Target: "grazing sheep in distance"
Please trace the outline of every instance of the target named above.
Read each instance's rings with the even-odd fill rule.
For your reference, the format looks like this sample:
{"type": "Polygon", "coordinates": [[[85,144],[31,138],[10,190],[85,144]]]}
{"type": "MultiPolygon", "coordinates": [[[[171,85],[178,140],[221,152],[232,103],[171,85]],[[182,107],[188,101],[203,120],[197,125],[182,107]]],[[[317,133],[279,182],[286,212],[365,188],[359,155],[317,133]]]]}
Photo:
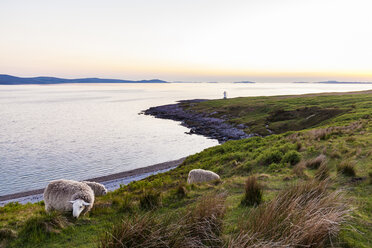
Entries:
{"type": "Polygon", "coordinates": [[[200,169],[194,169],[189,172],[187,182],[188,184],[204,182],[217,180],[221,180],[220,179],[219,175],[211,171],[200,169]]]}
{"type": "Polygon", "coordinates": [[[90,210],[93,206],[95,198],[93,190],[85,183],[80,182],[71,180],[66,180],[63,179],[50,182],[44,191],[44,195],[45,209],[48,212],[52,210],[65,211],[72,211],[74,217],[78,218],[80,214],[84,214],[90,210]]]}
{"type": "Polygon", "coordinates": [[[99,196],[106,195],[107,194],[107,190],[105,186],[102,184],[95,182],[86,181],[82,181],[82,182],[87,184],[87,185],[91,187],[95,195],[95,196],[99,196]]]}

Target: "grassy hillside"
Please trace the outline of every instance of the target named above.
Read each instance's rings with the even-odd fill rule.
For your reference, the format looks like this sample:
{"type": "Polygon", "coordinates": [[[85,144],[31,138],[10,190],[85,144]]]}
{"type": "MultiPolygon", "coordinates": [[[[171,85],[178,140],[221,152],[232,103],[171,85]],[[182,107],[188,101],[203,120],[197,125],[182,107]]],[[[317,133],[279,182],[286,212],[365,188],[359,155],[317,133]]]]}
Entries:
{"type": "Polygon", "coordinates": [[[229,122],[236,125],[243,124],[247,127],[245,131],[248,133],[256,133],[260,135],[269,135],[271,131],[276,134],[282,133],[288,131],[295,131],[337,122],[355,120],[366,117],[371,114],[370,105],[372,101],[372,91],[368,92],[338,93],[309,94],[302,97],[292,96],[252,97],[244,97],[222,100],[209,101],[198,103],[191,103],[184,102],[183,107],[191,111],[208,113],[213,117],[217,117],[225,119],[229,122]],[[342,118],[334,118],[339,116],[342,118]]]}
{"type": "Polygon", "coordinates": [[[178,168],[128,185],[97,199],[93,209],[89,214],[76,220],[67,215],[56,213],[49,215],[44,212],[43,203],[22,205],[10,204],[0,209],[0,246],[17,247],[231,247],[325,247],[333,245],[343,247],[372,247],[372,241],[372,93],[336,95],[317,95],[241,98],[203,102],[186,107],[196,111],[205,111],[217,116],[224,116],[232,123],[238,124],[243,123],[249,125],[249,131],[267,135],[265,125],[277,134],[268,136],[228,142],[188,157],[178,168]],[[186,185],[187,173],[196,167],[211,170],[219,174],[222,180],[209,183],[186,185]]]}

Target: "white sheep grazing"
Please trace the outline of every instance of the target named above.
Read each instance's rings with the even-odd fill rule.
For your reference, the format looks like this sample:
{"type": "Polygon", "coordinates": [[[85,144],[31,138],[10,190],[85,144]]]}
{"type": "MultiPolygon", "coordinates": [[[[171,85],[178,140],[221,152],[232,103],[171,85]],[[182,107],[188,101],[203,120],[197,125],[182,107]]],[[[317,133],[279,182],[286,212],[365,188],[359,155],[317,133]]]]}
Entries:
{"type": "Polygon", "coordinates": [[[194,169],[189,172],[187,182],[188,184],[204,182],[218,180],[220,180],[220,176],[217,174],[211,171],[200,169],[194,169]]]}
{"type": "Polygon", "coordinates": [[[68,180],[61,179],[50,182],[44,191],[44,195],[45,209],[48,212],[52,210],[65,211],[72,211],[74,217],[78,218],[81,213],[84,214],[90,210],[93,206],[95,197],[92,189],[85,183],[80,182],[76,181],[68,180]]]}
{"type": "Polygon", "coordinates": [[[102,184],[95,182],[86,181],[82,181],[82,182],[87,184],[87,185],[91,187],[95,195],[95,196],[99,196],[106,195],[107,194],[107,190],[105,186],[102,184]]]}

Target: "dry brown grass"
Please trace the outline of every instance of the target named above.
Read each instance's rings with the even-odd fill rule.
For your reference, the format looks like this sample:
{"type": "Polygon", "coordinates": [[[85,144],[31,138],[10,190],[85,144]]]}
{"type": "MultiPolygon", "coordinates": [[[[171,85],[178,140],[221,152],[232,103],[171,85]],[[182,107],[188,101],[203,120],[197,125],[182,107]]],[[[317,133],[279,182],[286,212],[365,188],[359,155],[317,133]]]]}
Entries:
{"type": "Polygon", "coordinates": [[[315,178],[318,180],[326,180],[330,175],[330,171],[328,167],[325,163],[322,163],[317,170],[315,174],[315,178]]]}
{"type": "Polygon", "coordinates": [[[340,192],[329,192],[327,189],[327,182],[309,181],[304,183],[295,185],[281,192],[270,202],[252,210],[247,221],[242,227],[243,230],[234,238],[229,241],[228,248],[257,247],[324,247],[330,239],[332,237],[336,236],[340,229],[340,225],[348,218],[349,211],[340,192]]]}
{"type": "Polygon", "coordinates": [[[225,207],[224,203],[226,198],[226,194],[217,194],[219,195],[211,194],[213,195],[208,195],[202,198],[197,205],[193,208],[189,208],[186,215],[180,225],[183,232],[182,234],[185,238],[184,242],[182,247],[222,247],[223,241],[221,237],[223,221],[223,218],[225,214],[225,207]]]}
{"type": "Polygon", "coordinates": [[[293,171],[295,175],[301,178],[307,179],[308,178],[306,174],[305,175],[306,163],[303,161],[302,161],[293,167],[293,171]]]}
{"type": "Polygon", "coordinates": [[[119,248],[127,247],[136,248],[145,247],[150,248],[169,247],[188,248],[193,247],[197,248],[216,247],[220,247],[224,244],[221,236],[223,220],[225,209],[224,203],[226,198],[226,194],[219,194],[217,195],[208,195],[203,197],[194,207],[187,209],[186,213],[180,215],[180,219],[175,221],[167,217],[148,214],[141,216],[135,216],[134,218],[123,220],[121,224],[115,226],[108,232],[100,238],[98,247],[103,248],[119,248]]]}
{"type": "Polygon", "coordinates": [[[354,122],[346,126],[338,126],[325,128],[315,129],[310,130],[305,134],[309,137],[314,140],[323,140],[328,139],[331,135],[344,134],[353,134],[356,132],[361,130],[366,126],[367,122],[366,120],[361,120],[354,122]]]}
{"type": "Polygon", "coordinates": [[[318,168],[324,163],[325,163],[326,159],[326,156],[323,154],[320,155],[312,159],[306,160],[305,163],[306,167],[313,169],[317,169],[318,168]]]}

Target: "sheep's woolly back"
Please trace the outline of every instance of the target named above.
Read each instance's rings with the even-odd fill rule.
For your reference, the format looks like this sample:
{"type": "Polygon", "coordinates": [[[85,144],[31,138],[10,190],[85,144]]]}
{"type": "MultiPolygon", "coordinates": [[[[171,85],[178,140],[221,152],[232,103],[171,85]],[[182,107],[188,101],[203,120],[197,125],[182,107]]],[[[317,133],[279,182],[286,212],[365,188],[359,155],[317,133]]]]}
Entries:
{"type": "Polygon", "coordinates": [[[205,182],[209,181],[220,180],[220,179],[219,175],[211,171],[200,169],[194,169],[189,172],[187,182],[188,184],[195,183],[205,182]]]}
{"type": "Polygon", "coordinates": [[[104,185],[96,182],[84,181],[81,182],[88,184],[87,185],[91,187],[96,197],[97,196],[101,196],[106,194],[107,192],[107,190],[104,185]]]}
{"type": "Polygon", "coordinates": [[[44,192],[44,197],[45,207],[47,211],[54,209],[61,211],[72,211],[72,204],[68,201],[72,201],[77,199],[81,199],[88,203],[92,203],[90,206],[86,206],[82,213],[83,215],[87,212],[93,207],[94,199],[95,199],[93,190],[86,184],[84,183],[71,180],[66,180],[62,179],[60,180],[56,180],[49,183],[44,192]]]}

